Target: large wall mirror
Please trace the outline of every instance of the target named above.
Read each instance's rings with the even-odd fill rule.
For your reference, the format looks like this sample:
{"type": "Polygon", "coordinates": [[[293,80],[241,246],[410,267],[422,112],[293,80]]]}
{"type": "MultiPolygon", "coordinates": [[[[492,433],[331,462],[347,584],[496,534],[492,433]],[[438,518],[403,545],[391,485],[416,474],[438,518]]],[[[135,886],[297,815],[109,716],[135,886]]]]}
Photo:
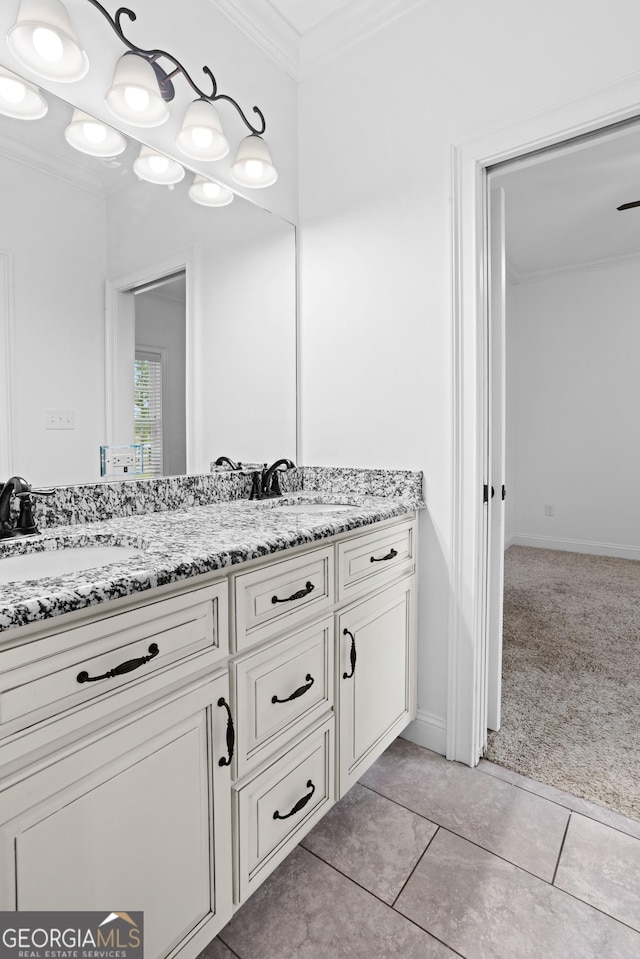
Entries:
{"type": "Polygon", "coordinates": [[[2,200],[0,223],[0,335],[6,374],[0,398],[0,470],[20,473],[36,486],[99,481],[99,449],[102,444],[128,444],[134,439],[134,357],[157,354],[164,365],[164,473],[205,471],[219,454],[251,462],[296,455],[296,263],[294,226],[237,195],[229,206],[211,208],[198,205],[187,196],[193,174],[171,188],[139,180],[131,168],[141,146],[130,139],[124,154],[107,160],[83,155],[67,144],[64,135],[73,107],[46,92],[49,109],[45,118],[27,121],[0,116],[0,168],[2,200]]]}

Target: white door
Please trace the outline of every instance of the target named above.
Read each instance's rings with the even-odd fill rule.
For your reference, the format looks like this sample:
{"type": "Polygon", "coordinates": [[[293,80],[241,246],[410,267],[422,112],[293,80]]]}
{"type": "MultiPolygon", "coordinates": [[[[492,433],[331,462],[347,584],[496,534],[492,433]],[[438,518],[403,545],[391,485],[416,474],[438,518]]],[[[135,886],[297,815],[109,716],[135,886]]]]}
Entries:
{"type": "Polygon", "coordinates": [[[505,510],[504,503],[505,487],[505,346],[506,278],[505,233],[505,195],[502,187],[490,188],[489,201],[488,328],[487,369],[487,458],[488,474],[487,554],[485,620],[487,663],[487,693],[486,712],[488,729],[498,730],[500,726],[503,610],[505,510]]]}

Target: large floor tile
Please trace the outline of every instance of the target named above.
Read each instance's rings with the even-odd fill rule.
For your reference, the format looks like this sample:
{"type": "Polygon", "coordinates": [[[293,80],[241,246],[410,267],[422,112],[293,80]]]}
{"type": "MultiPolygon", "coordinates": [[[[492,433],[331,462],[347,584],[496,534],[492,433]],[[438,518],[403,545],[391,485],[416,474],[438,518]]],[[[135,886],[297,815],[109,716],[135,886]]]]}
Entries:
{"type": "Polygon", "coordinates": [[[362,783],[430,820],[476,843],[549,882],[553,877],[569,816],[566,809],[500,780],[458,763],[453,763],[434,753],[398,738],[361,779],[362,783]]]}
{"type": "Polygon", "coordinates": [[[589,800],[574,796],[567,792],[551,785],[526,777],[521,774],[492,762],[482,759],[477,767],[479,771],[503,780],[583,815],[640,839],[640,821],[631,819],[615,811],[589,800]]]}
{"type": "Polygon", "coordinates": [[[468,959],[613,959],[632,959],[640,955],[640,934],[567,894],[461,838],[441,829],[435,837],[397,901],[395,908],[468,959]]]}
{"type": "Polygon", "coordinates": [[[224,944],[217,936],[199,955],[196,959],[238,959],[235,953],[224,944]]]}
{"type": "Polygon", "coordinates": [[[640,840],[621,833],[607,826],[578,815],[572,815],[555,882],[557,886],[628,924],[640,932],[640,840]]]}
{"type": "Polygon", "coordinates": [[[392,904],[438,827],[427,820],[360,785],[356,784],[330,811],[302,842],[303,846],[386,902],[392,904]]]}
{"type": "Polygon", "coordinates": [[[455,959],[451,951],[421,929],[310,853],[298,846],[254,894],[220,933],[220,938],[243,959],[455,959]]]}

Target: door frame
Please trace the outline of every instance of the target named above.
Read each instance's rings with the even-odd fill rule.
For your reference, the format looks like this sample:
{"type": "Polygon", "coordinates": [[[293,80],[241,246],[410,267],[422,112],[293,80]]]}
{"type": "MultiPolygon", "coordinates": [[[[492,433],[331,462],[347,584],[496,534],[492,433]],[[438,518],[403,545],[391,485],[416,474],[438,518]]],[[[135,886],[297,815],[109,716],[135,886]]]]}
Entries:
{"type": "MultiPolygon", "coordinates": [[[[199,246],[195,243],[192,247],[121,276],[106,280],[105,335],[105,434],[107,445],[122,442],[122,436],[126,434],[127,414],[123,414],[123,404],[120,400],[122,373],[119,368],[119,354],[133,343],[131,311],[126,308],[123,297],[132,288],[156,281],[175,273],[184,271],[186,278],[185,325],[186,335],[186,473],[194,473],[206,471],[202,446],[203,426],[203,411],[196,398],[200,395],[202,374],[197,359],[202,356],[201,344],[202,330],[201,306],[197,296],[197,277],[199,273],[199,246]]],[[[131,374],[131,396],[133,396],[133,380],[131,374]]],[[[134,406],[130,403],[127,408],[132,411],[134,406]]]]}
{"type": "Polygon", "coordinates": [[[487,558],[483,536],[483,490],[487,425],[484,413],[484,396],[488,385],[484,372],[487,320],[488,211],[487,171],[490,166],[526,155],[635,117],[640,113],[640,73],[505,127],[492,130],[452,145],[452,268],[453,272],[452,363],[452,458],[451,595],[448,646],[447,716],[447,758],[475,766],[480,759],[486,734],[484,714],[488,676],[485,620],[487,596],[484,587],[487,558]]]}

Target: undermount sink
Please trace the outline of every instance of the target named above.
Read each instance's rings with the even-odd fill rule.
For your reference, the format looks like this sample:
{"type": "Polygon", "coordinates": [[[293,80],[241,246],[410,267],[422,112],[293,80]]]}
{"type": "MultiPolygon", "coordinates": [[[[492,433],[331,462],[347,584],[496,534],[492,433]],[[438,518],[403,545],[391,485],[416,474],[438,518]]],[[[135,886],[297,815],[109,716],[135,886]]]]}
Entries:
{"type": "Polygon", "coordinates": [[[354,509],[354,504],[335,504],[313,503],[302,503],[290,504],[285,503],[281,504],[274,504],[274,508],[280,512],[295,513],[331,513],[354,509]]]}
{"type": "Polygon", "coordinates": [[[63,546],[59,548],[4,557],[0,556],[0,584],[26,581],[58,576],[104,566],[118,562],[122,562],[140,554],[140,550],[129,546],[101,544],[89,546],[63,546]]]}

